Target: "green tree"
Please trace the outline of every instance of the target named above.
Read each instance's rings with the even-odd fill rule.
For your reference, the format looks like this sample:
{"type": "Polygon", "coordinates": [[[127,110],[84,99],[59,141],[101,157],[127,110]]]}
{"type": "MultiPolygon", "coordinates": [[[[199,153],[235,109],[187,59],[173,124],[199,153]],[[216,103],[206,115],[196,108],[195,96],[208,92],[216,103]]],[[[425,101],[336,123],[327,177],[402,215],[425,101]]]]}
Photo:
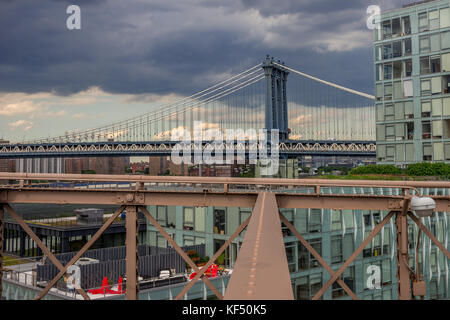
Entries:
{"type": "Polygon", "coordinates": [[[360,166],[355,168],[350,171],[350,174],[356,175],[365,174],[402,174],[402,170],[399,168],[393,165],[367,165],[365,166],[360,166]]]}
{"type": "Polygon", "coordinates": [[[433,163],[423,162],[421,163],[416,163],[408,165],[405,172],[411,176],[431,176],[450,177],[450,165],[443,163],[433,163]]]}

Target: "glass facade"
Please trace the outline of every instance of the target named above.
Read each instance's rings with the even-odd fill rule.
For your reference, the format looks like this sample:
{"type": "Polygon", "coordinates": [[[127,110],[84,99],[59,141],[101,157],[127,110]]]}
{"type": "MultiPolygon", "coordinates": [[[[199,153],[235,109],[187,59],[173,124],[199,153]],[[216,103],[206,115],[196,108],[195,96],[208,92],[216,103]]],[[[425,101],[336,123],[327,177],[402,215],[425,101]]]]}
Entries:
{"type": "Polygon", "coordinates": [[[377,163],[404,165],[416,162],[429,161],[450,163],[450,9],[448,1],[433,1],[431,2],[382,13],[380,29],[374,30],[374,46],[377,158],[377,163]]]}
{"type": "MultiPolygon", "coordinates": [[[[387,215],[387,211],[371,210],[333,210],[313,209],[279,209],[285,216],[321,256],[333,270],[337,270],[350,256],[368,235],[373,228],[387,215]]],[[[341,278],[355,293],[361,299],[373,299],[388,300],[397,298],[397,287],[396,270],[397,266],[395,242],[396,234],[394,220],[391,220],[373,240],[365,247],[363,251],[343,274],[341,278]],[[378,268],[380,275],[379,288],[372,288],[370,278],[373,268],[378,268]]],[[[187,245],[205,243],[207,256],[211,257],[218,248],[223,244],[242,222],[250,216],[251,208],[223,207],[194,208],[190,207],[169,207],[168,211],[176,212],[175,228],[165,228],[179,245],[187,245]],[[195,225],[192,229],[185,227],[187,213],[189,226],[195,225]]],[[[281,224],[285,245],[286,254],[295,299],[311,299],[329,278],[329,274],[310,253],[285,226],[281,224]]],[[[450,290],[448,281],[449,263],[441,252],[422,233],[418,258],[419,268],[427,284],[427,299],[450,298],[450,290]]],[[[422,219],[425,226],[443,243],[448,242],[450,227],[445,213],[437,212],[429,219],[422,219]]],[[[241,236],[235,239],[225,254],[225,264],[232,268],[236,261],[245,234],[245,230],[241,236]]],[[[398,190],[382,188],[355,188],[343,188],[332,192],[343,193],[389,194],[399,195],[398,190]]],[[[417,241],[418,230],[413,221],[409,219],[409,245],[410,267],[415,269],[415,249],[417,241]]],[[[336,282],[324,294],[323,299],[351,299],[336,282]]],[[[167,242],[157,233],[155,228],[149,224],[147,234],[148,245],[166,246],[167,242]]],[[[450,195],[450,190],[432,189],[420,189],[422,195],[450,195]]],[[[157,208],[149,206],[150,213],[156,212],[157,208]]]]}

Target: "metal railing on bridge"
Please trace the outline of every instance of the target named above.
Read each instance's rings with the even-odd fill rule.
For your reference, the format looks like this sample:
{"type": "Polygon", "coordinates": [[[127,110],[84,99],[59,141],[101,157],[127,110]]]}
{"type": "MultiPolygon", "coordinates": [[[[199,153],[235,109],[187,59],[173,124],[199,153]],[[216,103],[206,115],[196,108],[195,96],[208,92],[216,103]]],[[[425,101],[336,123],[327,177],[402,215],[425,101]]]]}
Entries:
{"type": "MultiPolygon", "coordinates": [[[[208,178],[127,176],[15,174],[0,174],[0,180],[81,181],[127,181],[135,183],[135,188],[126,190],[102,189],[34,188],[23,183],[16,185],[5,185],[0,187],[0,221],[3,222],[4,209],[17,221],[60,271],[39,294],[36,299],[44,297],[71,265],[76,262],[112,223],[122,211],[126,209],[126,255],[127,299],[133,300],[138,298],[137,245],[137,212],[142,211],[148,220],[197,274],[174,299],[181,299],[200,278],[219,299],[292,299],[293,295],[282,234],[281,222],[289,229],[331,276],[324,286],[314,295],[313,299],[319,299],[332,284],[337,282],[351,298],[359,299],[341,278],[344,271],[391,219],[395,217],[397,261],[398,299],[407,300],[425,295],[423,283],[419,269],[410,269],[408,247],[408,217],[433,243],[450,260],[450,252],[429,230],[412,211],[411,202],[414,196],[421,197],[420,188],[439,188],[450,189],[450,182],[434,181],[364,181],[272,179],[208,178]],[[10,205],[15,203],[80,203],[117,204],[121,206],[72,259],[64,267],[40,240],[10,205]],[[228,206],[253,208],[251,215],[232,233],[228,239],[200,270],[146,208],[151,205],[208,206],[228,206]],[[374,228],[339,269],[335,272],[279,210],[279,208],[323,208],[327,209],[384,210],[389,212],[374,228]],[[245,228],[245,237],[232,274],[224,295],[203,275],[206,270],[245,228]],[[374,194],[365,191],[376,188],[398,189],[399,192],[374,194]],[[189,190],[173,188],[178,184],[189,184],[196,187],[189,190]],[[157,183],[159,188],[145,189],[145,182],[157,183]],[[253,187],[248,190],[240,190],[234,187],[247,184],[253,187]],[[336,191],[344,187],[351,189],[343,194],[336,191]],[[216,186],[215,190],[207,189],[211,186],[216,186]],[[302,189],[309,192],[295,192],[302,189]],[[164,185],[172,187],[164,190],[164,185]]],[[[450,195],[432,195],[436,211],[448,212],[450,204],[450,195]]],[[[90,298],[82,288],[77,290],[86,299],[90,298]]]]}

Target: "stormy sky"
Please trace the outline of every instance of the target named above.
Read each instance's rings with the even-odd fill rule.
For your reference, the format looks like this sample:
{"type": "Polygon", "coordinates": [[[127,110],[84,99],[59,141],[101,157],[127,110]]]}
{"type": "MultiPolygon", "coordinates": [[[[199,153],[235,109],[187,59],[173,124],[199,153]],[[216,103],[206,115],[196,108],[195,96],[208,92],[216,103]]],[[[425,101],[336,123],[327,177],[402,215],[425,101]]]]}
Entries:
{"type": "Polygon", "coordinates": [[[320,78],[371,94],[373,90],[372,32],[366,27],[368,5],[379,5],[383,11],[412,2],[404,0],[387,1],[345,0],[88,0],[0,0],[0,138],[19,140],[62,134],[67,130],[82,129],[101,125],[142,113],[203,89],[262,61],[267,53],[283,61],[289,66],[320,78]],[[66,26],[66,9],[71,3],[81,7],[81,30],[68,30],[66,26]]]}

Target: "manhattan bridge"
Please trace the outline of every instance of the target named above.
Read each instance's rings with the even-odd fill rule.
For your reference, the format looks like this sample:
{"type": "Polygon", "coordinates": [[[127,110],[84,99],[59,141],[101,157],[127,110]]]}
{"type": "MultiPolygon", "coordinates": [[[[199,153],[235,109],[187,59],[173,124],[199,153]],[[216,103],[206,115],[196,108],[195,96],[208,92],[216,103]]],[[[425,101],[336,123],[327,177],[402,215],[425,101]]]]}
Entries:
{"type": "MultiPolygon", "coordinates": [[[[288,67],[283,63],[268,56],[263,62],[254,66],[210,87],[157,110],[127,119],[89,129],[67,131],[63,135],[0,145],[0,158],[37,158],[103,156],[160,156],[169,155],[178,142],[171,138],[180,130],[192,133],[197,122],[201,121],[202,125],[201,130],[215,129],[225,133],[227,129],[264,129],[268,132],[276,131],[278,135],[278,147],[280,156],[293,158],[304,155],[317,156],[352,156],[371,157],[375,156],[375,112],[373,96],[320,79],[288,67]]],[[[234,141],[232,148],[248,152],[250,147],[248,141],[234,141]]],[[[192,143],[192,149],[211,147],[212,141],[204,140],[199,147],[192,143]]]]}

